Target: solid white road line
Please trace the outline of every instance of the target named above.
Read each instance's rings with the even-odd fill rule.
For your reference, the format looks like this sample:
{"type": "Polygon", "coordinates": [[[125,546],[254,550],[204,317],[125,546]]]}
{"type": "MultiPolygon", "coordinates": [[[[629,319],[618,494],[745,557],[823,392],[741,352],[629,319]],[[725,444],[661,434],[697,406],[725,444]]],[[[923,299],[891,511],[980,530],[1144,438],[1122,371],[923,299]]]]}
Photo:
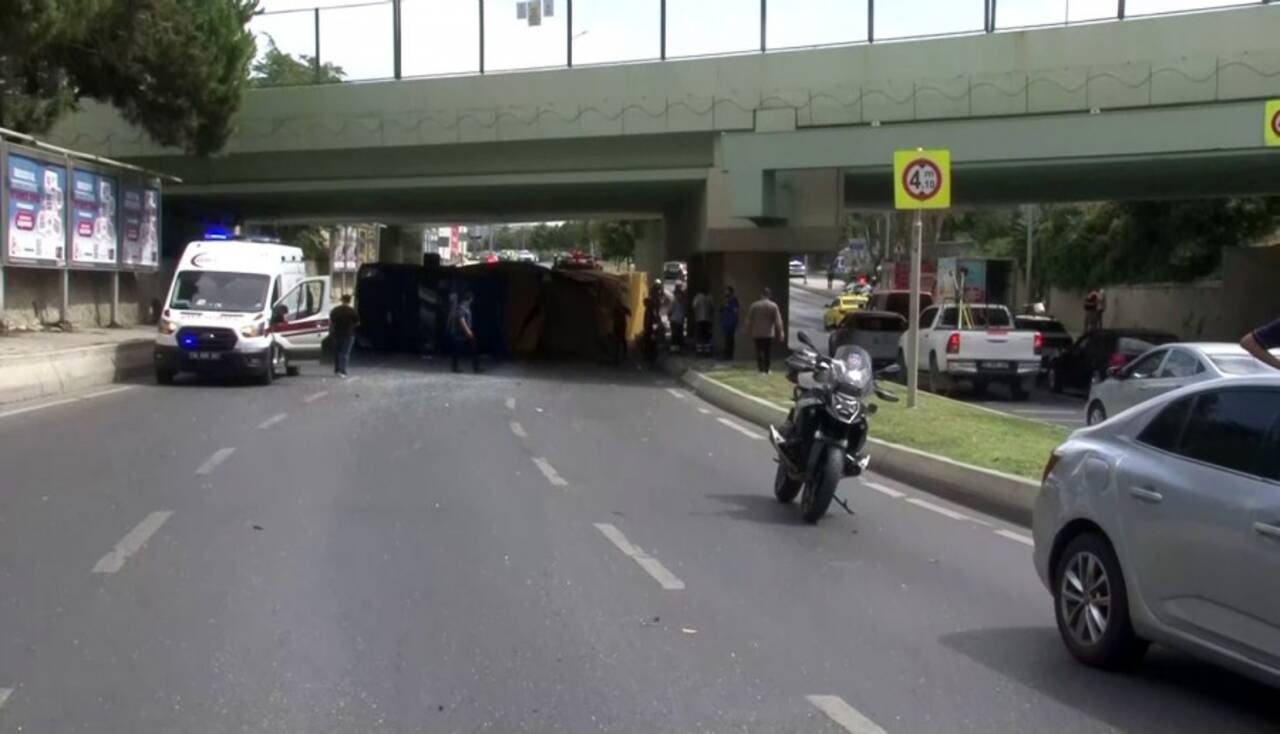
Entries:
{"type": "Polygon", "coordinates": [[[226,447],[218,450],[198,468],[195,473],[199,475],[207,475],[212,473],[217,467],[221,463],[229,457],[235,451],[235,447],[226,447]]]}
{"type": "Polygon", "coordinates": [[[139,551],[147,541],[167,520],[173,513],[169,511],[157,511],[151,513],[129,532],[114,548],[101,558],[93,568],[91,572],[113,574],[121,569],[127,559],[139,551]]]}
{"type": "Polygon", "coordinates": [[[1034,546],[1034,542],[1031,537],[1012,531],[1005,529],[999,529],[994,531],[996,535],[1021,543],[1028,546],[1034,546]]]}
{"type": "Polygon", "coordinates": [[[900,491],[891,488],[879,483],[864,480],[862,484],[873,490],[881,493],[893,498],[898,499],[905,497],[907,495],[900,491]]]}
{"type": "Polygon", "coordinates": [[[508,397],[505,401],[505,405],[508,410],[514,410],[516,406],[516,402],[514,398],[508,397]]]}
{"type": "Polygon", "coordinates": [[[80,399],[87,400],[123,392],[134,389],[135,385],[123,385],[98,391],[81,396],[80,399]]]}
{"type": "Polygon", "coordinates": [[[650,556],[642,549],[630,543],[623,533],[610,523],[594,523],[595,527],[621,551],[626,555],[634,560],[666,590],[685,590],[685,584],[661,564],[657,559],[650,556]]]}
{"type": "Polygon", "coordinates": [[[971,521],[975,519],[962,513],[957,512],[949,508],[926,501],[915,497],[905,499],[907,502],[950,518],[956,520],[971,521]]]}
{"type": "Polygon", "coordinates": [[[324,397],[328,395],[328,391],[319,391],[319,392],[309,395],[303,398],[303,403],[311,403],[324,397]]]}
{"type": "Polygon", "coordinates": [[[684,392],[679,390],[675,388],[667,388],[666,391],[673,396],[681,400],[687,400],[687,396],[684,392]]]}
{"type": "Polygon", "coordinates": [[[13,689],[9,688],[0,688],[0,708],[4,708],[3,707],[7,700],[13,693],[13,689]]]}
{"type": "Polygon", "coordinates": [[[735,422],[723,417],[717,418],[717,420],[724,425],[752,439],[759,440],[763,440],[764,436],[746,428],[735,422]]]}
{"type": "Polygon", "coordinates": [[[0,418],[13,416],[44,409],[77,402],[77,398],[68,398],[48,402],[37,405],[0,412],[0,418]]]}
{"type": "Polygon", "coordinates": [[[838,725],[852,734],[886,734],[881,727],[852,707],[839,696],[829,695],[807,695],[807,700],[819,709],[838,725]]]}
{"type": "Polygon", "coordinates": [[[288,414],[284,413],[279,413],[262,422],[256,427],[259,429],[267,429],[286,419],[288,414]]]}
{"type": "Polygon", "coordinates": [[[527,438],[528,434],[519,422],[511,421],[510,426],[511,431],[519,438],[527,438]]]}
{"type": "Polygon", "coordinates": [[[537,457],[533,457],[532,460],[549,482],[554,486],[567,486],[567,482],[562,478],[545,458],[537,457]]]}

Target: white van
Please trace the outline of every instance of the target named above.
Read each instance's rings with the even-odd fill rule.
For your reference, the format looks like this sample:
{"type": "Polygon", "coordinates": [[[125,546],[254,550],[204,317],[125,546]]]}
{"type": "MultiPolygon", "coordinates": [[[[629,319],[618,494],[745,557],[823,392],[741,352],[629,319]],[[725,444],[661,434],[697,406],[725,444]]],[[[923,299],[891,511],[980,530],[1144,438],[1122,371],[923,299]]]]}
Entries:
{"type": "Polygon", "coordinates": [[[157,382],[168,385],[179,372],[249,374],[265,385],[282,374],[297,375],[302,360],[319,360],[322,340],[328,335],[331,294],[328,277],[306,277],[302,248],[241,240],[211,240],[188,243],[175,272],[162,313],[154,348],[154,363],[157,382]]]}

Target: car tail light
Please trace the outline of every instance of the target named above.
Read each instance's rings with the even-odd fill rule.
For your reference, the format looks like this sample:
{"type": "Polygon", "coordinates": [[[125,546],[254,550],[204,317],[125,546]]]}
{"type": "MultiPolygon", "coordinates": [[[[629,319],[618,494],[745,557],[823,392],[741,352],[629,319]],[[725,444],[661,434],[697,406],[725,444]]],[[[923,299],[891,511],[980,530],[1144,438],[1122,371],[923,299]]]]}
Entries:
{"type": "Polygon", "coordinates": [[[1124,367],[1127,362],[1124,354],[1120,352],[1111,353],[1108,363],[1110,367],[1115,367],[1117,368],[1124,367]]]}
{"type": "Polygon", "coordinates": [[[947,342],[946,349],[946,354],[957,354],[960,352],[961,338],[959,332],[952,332],[949,337],[947,342]]]}
{"type": "Polygon", "coordinates": [[[1050,456],[1043,471],[1042,478],[1042,483],[1046,480],[1062,457],[1055,450],[1050,456]]]}
{"type": "Polygon", "coordinates": [[[1033,342],[1034,354],[1039,356],[1042,352],[1044,347],[1044,338],[1043,333],[1037,331],[1034,335],[1033,342]]]}

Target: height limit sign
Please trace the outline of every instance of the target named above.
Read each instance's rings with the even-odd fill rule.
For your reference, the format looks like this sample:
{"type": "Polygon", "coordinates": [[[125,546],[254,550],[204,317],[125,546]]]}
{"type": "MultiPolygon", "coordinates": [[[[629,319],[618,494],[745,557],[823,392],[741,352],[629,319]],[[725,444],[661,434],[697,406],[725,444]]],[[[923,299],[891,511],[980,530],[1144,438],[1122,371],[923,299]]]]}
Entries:
{"type": "Polygon", "coordinates": [[[919,149],[894,151],[895,208],[900,209],[944,209],[950,207],[951,189],[950,152],[946,150],[928,150],[919,149]]]}
{"type": "Polygon", "coordinates": [[[1280,99],[1275,100],[1270,100],[1265,103],[1265,116],[1264,141],[1267,146],[1280,146],[1280,99]]]}

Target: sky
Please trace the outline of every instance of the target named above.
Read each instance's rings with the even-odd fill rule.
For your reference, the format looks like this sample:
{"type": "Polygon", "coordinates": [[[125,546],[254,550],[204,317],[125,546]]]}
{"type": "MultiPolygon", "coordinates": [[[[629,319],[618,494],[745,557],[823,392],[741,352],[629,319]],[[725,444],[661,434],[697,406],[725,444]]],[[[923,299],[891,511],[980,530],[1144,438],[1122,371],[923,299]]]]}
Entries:
{"type": "MultiPolygon", "coordinates": [[[[517,0],[402,0],[402,73],[405,77],[477,73],[479,66],[479,3],[484,2],[486,71],[564,66],[566,61],[566,0],[553,0],[553,14],[535,28],[517,17],[517,0]]],[[[390,78],[393,74],[392,13],[390,0],[260,0],[264,13],[250,24],[264,50],[268,34],[282,50],[295,55],[315,54],[314,8],[320,7],[320,60],[342,66],[349,80],[390,78]]],[[[657,59],[660,52],[660,0],[574,0],[574,65],[657,59]]],[[[760,0],[667,0],[667,57],[751,51],[760,48],[760,0]]],[[[867,0],[774,0],[768,3],[767,36],[769,48],[861,42],[867,39],[867,0]]],[[[876,40],[982,30],[984,0],[876,0],[876,40]]],[[[1097,20],[1115,16],[1117,0],[998,0],[998,28],[1009,28],[1097,20]]],[[[1128,16],[1247,4],[1242,0],[1125,0],[1128,16]]]]}

